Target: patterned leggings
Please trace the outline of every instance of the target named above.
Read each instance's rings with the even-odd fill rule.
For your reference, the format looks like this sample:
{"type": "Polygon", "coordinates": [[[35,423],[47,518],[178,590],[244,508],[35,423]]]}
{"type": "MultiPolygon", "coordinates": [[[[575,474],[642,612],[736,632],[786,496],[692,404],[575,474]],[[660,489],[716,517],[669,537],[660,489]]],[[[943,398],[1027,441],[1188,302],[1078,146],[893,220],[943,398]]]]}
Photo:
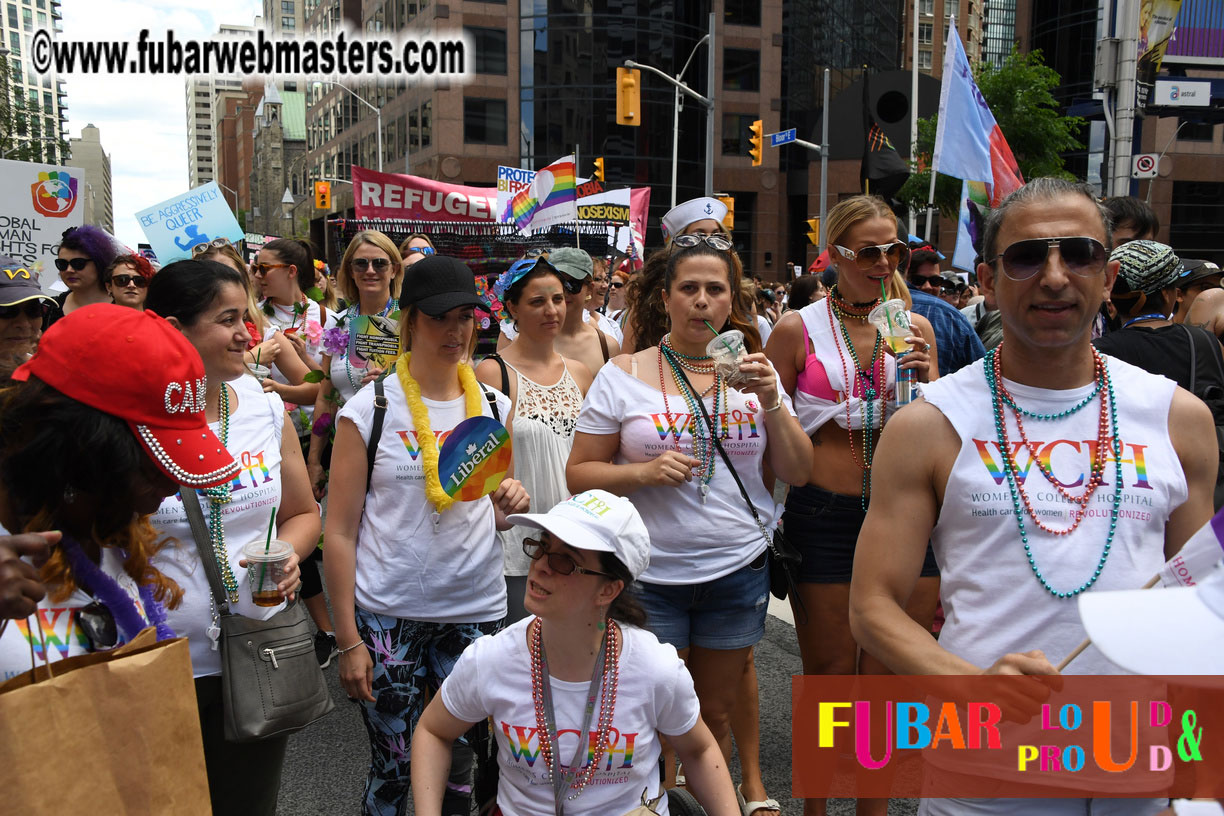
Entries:
{"type": "Polygon", "coordinates": [[[373,660],[372,693],[376,702],[362,704],[362,712],[371,743],[371,764],[367,780],[363,809],[366,816],[396,816],[404,812],[410,783],[410,738],[431,691],[437,690],[467,646],[481,636],[498,632],[503,621],[483,623],[429,623],[380,615],[358,608],[355,613],[358,630],[373,660]]]}

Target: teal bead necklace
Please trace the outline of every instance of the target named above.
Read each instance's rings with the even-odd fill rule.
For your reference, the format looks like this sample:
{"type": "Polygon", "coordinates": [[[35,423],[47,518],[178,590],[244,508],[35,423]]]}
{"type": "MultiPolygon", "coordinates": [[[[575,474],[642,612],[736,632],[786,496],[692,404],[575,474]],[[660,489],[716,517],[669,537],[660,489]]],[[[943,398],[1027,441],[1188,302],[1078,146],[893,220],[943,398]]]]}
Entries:
{"type": "Polygon", "coordinates": [[[1099,578],[1108,558],[1115,534],[1123,491],[1120,439],[1115,395],[1105,360],[1093,350],[1097,381],[1091,396],[1070,409],[1054,413],[1034,413],[1018,407],[1004,386],[1001,368],[1000,346],[988,352],[983,366],[992,401],[997,443],[1000,450],[1020,536],[1030,568],[1041,586],[1052,595],[1061,599],[1073,598],[1090,588],[1099,578]],[[1092,576],[1075,589],[1059,590],[1052,586],[1039,568],[1030,545],[1024,517],[1026,513],[1041,530],[1054,536],[1066,536],[1073,532],[1087,516],[1087,506],[1094,492],[1102,483],[1107,449],[1114,459],[1115,480],[1109,528],[1103,548],[1092,576]],[[1022,415],[1041,421],[1053,421],[1073,414],[1087,406],[1091,398],[1102,393],[1100,418],[1098,424],[1098,437],[1090,479],[1082,496],[1073,497],[1054,478],[1049,467],[1041,460],[1035,445],[1030,444],[1023,430],[1022,415]],[[1004,411],[1005,404],[1013,408],[1023,444],[1047,481],[1065,498],[1080,507],[1077,516],[1069,528],[1059,529],[1049,527],[1037,516],[1017,475],[1018,470],[1008,436],[1004,411]]]}
{"type": "MultiPolygon", "coordinates": [[[[228,482],[202,491],[209,500],[209,530],[213,554],[219,569],[229,602],[233,604],[239,602],[239,590],[237,581],[233,573],[225,542],[224,523],[222,517],[222,506],[232,500],[232,482],[228,482]]],[[[228,386],[222,383],[219,400],[220,418],[220,440],[223,447],[228,446],[229,418],[229,409],[228,386]]]]}
{"type": "Polygon", "coordinates": [[[711,386],[713,401],[710,417],[716,424],[726,403],[726,389],[725,382],[708,356],[695,356],[682,354],[673,348],[668,334],[660,343],[660,388],[662,392],[667,420],[672,426],[672,434],[677,451],[681,432],[672,422],[663,369],[663,361],[667,362],[673,380],[684,399],[689,412],[689,427],[693,442],[693,455],[700,463],[698,467],[700,501],[705,505],[716,464],[716,447],[711,430],[705,427],[700,401],[704,398],[705,394],[696,394],[679,372],[681,369],[700,374],[714,374],[714,381],[711,386]]]}
{"type": "MultiPolygon", "coordinates": [[[[846,405],[847,415],[847,432],[849,436],[852,459],[863,472],[860,497],[861,508],[866,512],[869,501],[871,466],[874,454],[875,416],[875,403],[878,395],[885,392],[886,374],[883,365],[883,336],[877,331],[869,367],[862,367],[845,324],[846,318],[865,321],[867,312],[860,315],[855,311],[849,311],[847,305],[840,298],[835,287],[828,298],[831,328],[835,323],[853,364],[853,377],[847,367],[845,358],[839,345],[838,350],[847,391],[846,405]],[[860,377],[863,381],[862,433],[863,437],[861,460],[855,450],[853,432],[850,428],[850,400],[860,377]]],[[[868,309],[875,306],[877,302],[868,305],[868,309]]]]}

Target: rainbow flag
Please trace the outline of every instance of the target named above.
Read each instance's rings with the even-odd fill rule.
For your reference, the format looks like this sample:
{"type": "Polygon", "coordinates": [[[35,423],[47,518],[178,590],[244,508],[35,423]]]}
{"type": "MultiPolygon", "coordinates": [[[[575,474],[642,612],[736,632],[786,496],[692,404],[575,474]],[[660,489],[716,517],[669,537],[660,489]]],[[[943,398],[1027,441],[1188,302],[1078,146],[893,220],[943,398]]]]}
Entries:
{"type": "Polygon", "coordinates": [[[557,223],[573,222],[577,220],[575,158],[572,154],[561,158],[538,171],[533,181],[510,200],[500,220],[505,223],[513,222],[519,229],[545,229],[557,223]]]}

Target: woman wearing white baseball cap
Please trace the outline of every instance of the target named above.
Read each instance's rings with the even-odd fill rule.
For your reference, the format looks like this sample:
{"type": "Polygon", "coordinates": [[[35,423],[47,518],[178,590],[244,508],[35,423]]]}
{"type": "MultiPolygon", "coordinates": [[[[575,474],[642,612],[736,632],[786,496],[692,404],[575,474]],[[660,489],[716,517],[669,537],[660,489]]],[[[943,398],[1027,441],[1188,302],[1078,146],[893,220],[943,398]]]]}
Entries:
{"type": "Polygon", "coordinates": [[[560,813],[620,816],[650,799],[660,815],[668,813],[659,778],[660,735],[665,735],[685,764],[689,787],[711,816],[731,816],[740,813],[721,751],[702,720],[691,677],[676,652],[641,627],[646,613],[625,590],[648,566],[650,547],[647,529],[630,501],[599,489],[574,496],[546,513],[509,515],[509,522],[543,531],[538,537],[525,539],[523,549],[531,558],[525,607],[535,615],[470,645],[423,714],[412,741],[412,788],[417,816],[440,816],[452,741],[488,716],[494,718],[501,774],[497,802],[502,813],[522,816],[560,813]]]}

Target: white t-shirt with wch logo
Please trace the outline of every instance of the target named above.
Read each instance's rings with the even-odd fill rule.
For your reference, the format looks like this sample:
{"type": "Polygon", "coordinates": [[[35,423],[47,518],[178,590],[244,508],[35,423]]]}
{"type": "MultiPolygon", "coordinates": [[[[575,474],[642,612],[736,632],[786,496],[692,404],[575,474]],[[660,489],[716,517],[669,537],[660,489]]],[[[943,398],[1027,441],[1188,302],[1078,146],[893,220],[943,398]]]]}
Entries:
{"type": "MultiPolygon", "coordinates": [[[[508,610],[502,551],[495,529],[494,507],[488,497],[468,502],[456,502],[440,514],[436,528],[433,521],[434,508],[425,495],[423,462],[412,419],[399,378],[392,374],[383,381],[388,406],[357,536],[355,602],[368,611],[405,619],[443,623],[488,622],[503,618],[508,610]]],[[[466,418],[464,396],[448,401],[423,400],[440,447],[451,430],[466,418]]],[[[339,418],[352,421],[367,444],[373,426],[375,387],[360,390],[339,412],[339,418]]],[[[500,420],[504,423],[510,411],[509,397],[492,390],[481,394],[483,415],[493,416],[485,393],[495,394],[500,420]]]]}
{"type": "MultiPolygon", "coordinates": [[[[651,799],[659,795],[660,735],[683,735],[698,722],[699,706],[690,674],[672,646],[660,643],[651,632],[622,624],[623,641],[618,670],[618,684],[609,740],[611,744],[590,781],[577,798],[564,804],[568,816],[616,816],[637,806],[645,789],[651,799]]],[[[447,711],[464,722],[479,722],[492,716],[500,775],[497,802],[504,816],[526,816],[554,813],[553,789],[541,753],[531,680],[531,660],[527,645],[528,617],[495,635],[482,637],[467,648],[438,692],[447,711]]],[[[549,678],[558,737],[558,761],[566,769],[575,757],[590,681],[570,682],[549,678]]],[[[587,744],[594,740],[597,727],[598,710],[593,715],[587,744]]],[[[665,797],[658,812],[667,815],[665,797]]]]}

